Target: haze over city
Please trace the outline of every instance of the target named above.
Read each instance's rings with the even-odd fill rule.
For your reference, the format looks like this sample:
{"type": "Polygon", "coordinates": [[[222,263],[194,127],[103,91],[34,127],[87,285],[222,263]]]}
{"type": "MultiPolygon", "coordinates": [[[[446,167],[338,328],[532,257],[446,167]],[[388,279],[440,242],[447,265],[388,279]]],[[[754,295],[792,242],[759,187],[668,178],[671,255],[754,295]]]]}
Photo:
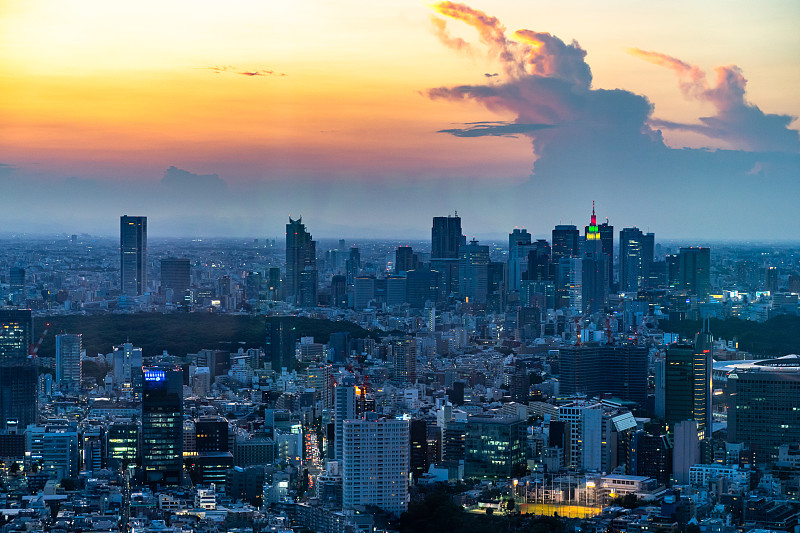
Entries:
{"type": "Polygon", "coordinates": [[[584,224],[588,205],[596,199],[599,217],[619,227],[639,225],[667,238],[697,237],[713,240],[793,240],[800,188],[800,143],[797,129],[800,38],[796,31],[800,6],[788,2],[639,4],[628,2],[533,4],[515,2],[425,3],[318,2],[209,4],[18,1],[0,5],[0,85],[4,123],[0,136],[0,184],[4,190],[0,232],[115,234],[119,213],[148,215],[152,236],[272,236],[280,233],[287,216],[303,216],[317,237],[426,238],[432,216],[459,211],[469,235],[498,236],[519,225],[544,236],[556,222],[584,224]]]}

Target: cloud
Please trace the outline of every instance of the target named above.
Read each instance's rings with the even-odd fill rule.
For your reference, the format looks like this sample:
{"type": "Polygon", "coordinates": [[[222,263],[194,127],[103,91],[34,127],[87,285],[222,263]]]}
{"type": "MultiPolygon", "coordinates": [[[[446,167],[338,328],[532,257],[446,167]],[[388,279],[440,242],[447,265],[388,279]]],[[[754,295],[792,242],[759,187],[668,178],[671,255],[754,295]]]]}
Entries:
{"type": "Polygon", "coordinates": [[[213,204],[214,199],[219,199],[225,196],[228,188],[226,182],[220,178],[218,174],[210,174],[204,175],[192,173],[174,166],[170,166],[165,172],[160,183],[166,192],[174,196],[195,201],[202,199],[213,204]]]}
{"type": "Polygon", "coordinates": [[[286,76],[286,74],[272,70],[247,70],[232,66],[214,66],[212,67],[200,67],[205,70],[210,70],[218,74],[223,73],[230,73],[242,75],[250,77],[267,76],[276,76],[281,77],[286,76]]]}
{"type": "Polygon", "coordinates": [[[432,15],[430,18],[433,28],[434,35],[446,46],[457,51],[467,53],[472,53],[473,49],[469,43],[460,37],[453,37],[449,32],[447,28],[447,24],[445,20],[432,15]]]}
{"type": "Polygon", "coordinates": [[[709,82],[705,73],[700,68],[668,55],[633,48],[630,53],[652,63],[669,69],[677,74],[681,92],[688,98],[712,104],[716,110],[716,115],[699,118],[700,124],[679,123],[663,120],[654,120],[653,124],[660,127],[691,131],[728,142],[734,146],[753,151],[775,151],[800,152],[800,136],[797,131],[788,127],[798,118],[788,115],[765,113],[757,106],[746,100],[746,80],[740,68],[734,65],[722,66],[715,69],[716,76],[713,83],[709,82]]]}
{"type": "Polygon", "coordinates": [[[456,128],[439,130],[438,133],[448,133],[458,137],[502,136],[505,137],[516,137],[516,135],[553,127],[552,125],[542,124],[526,124],[502,122],[480,122],[466,124],[467,128],[456,128]]]}

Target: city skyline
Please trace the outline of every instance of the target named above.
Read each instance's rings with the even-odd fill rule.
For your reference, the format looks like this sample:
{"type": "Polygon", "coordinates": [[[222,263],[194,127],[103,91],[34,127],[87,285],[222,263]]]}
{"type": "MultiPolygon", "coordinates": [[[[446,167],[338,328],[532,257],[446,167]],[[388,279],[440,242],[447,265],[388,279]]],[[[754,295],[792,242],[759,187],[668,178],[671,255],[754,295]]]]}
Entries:
{"type": "Polygon", "coordinates": [[[599,221],[608,217],[617,228],[636,226],[676,240],[698,234],[709,240],[791,240],[800,162],[796,117],[800,109],[792,90],[798,83],[798,7],[775,1],[755,7],[717,2],[640,7],[622,1],[600,6],[580,1],[561,6],[521,6],[514,2],[412,3],[376,7],[357,1],[328,6],[310,1],[292,8],[244,2],[236,6],[164,7],[145,2],[131,10],[88,0],[67,10],[50,1],[9,3],[0,8],[1,41],[7,51],[0,60],[0,85],[8,96],[0,106],[8,120],[0,136],[0,185],[13,201],[0,217],[4,231],[112,234],[101,222],[125,211],[149,216],[154,236],[270,236],[289,217],[305,216],[317,236],[425,238],[429,218],[458,211],[465,217],[468,236],[503,235],[520,226],[540,235],[556,223],[585,224],[586,204],[597,199],[599,221]]]}

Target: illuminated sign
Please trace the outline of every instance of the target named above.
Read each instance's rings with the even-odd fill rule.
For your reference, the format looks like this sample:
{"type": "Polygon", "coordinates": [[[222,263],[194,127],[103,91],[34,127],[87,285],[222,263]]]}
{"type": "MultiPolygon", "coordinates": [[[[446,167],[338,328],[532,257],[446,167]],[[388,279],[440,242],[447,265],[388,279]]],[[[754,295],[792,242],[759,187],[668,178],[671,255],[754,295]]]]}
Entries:
{"type": "Polygon", "coordinates": [[[158,382],[165,381],[166,377],[165,376],[165,372],[162,370],[151,370],[144,373],[144,377],[145,381],[158,382]]]}

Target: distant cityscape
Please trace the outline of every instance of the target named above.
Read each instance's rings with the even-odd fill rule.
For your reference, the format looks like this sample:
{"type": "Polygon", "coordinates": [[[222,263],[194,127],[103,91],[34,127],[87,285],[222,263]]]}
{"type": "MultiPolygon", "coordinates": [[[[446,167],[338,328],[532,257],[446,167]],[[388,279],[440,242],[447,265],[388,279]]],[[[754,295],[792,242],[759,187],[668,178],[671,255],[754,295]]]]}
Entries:
{"type": "Polygon", "coordinates": [[[499,531],[800,531],[800,247],[745,243],[659,242],[653,232],[614,226],[591,206],[584,226],[560,224],[539,233],[515,227],[501,243],[467,239],[459,214],[433,217],[430,241],[314,240],[314,217],[288,218],[284,237],[244,239],[148,239],[147,216],[119,216],[119,241],[87,235],[11,236],[0,241],[0,531],[180,532],[185,531],[305,532],[440,531],[427,504],[447,501],[452,525],[474,520],[499,531]]]}

